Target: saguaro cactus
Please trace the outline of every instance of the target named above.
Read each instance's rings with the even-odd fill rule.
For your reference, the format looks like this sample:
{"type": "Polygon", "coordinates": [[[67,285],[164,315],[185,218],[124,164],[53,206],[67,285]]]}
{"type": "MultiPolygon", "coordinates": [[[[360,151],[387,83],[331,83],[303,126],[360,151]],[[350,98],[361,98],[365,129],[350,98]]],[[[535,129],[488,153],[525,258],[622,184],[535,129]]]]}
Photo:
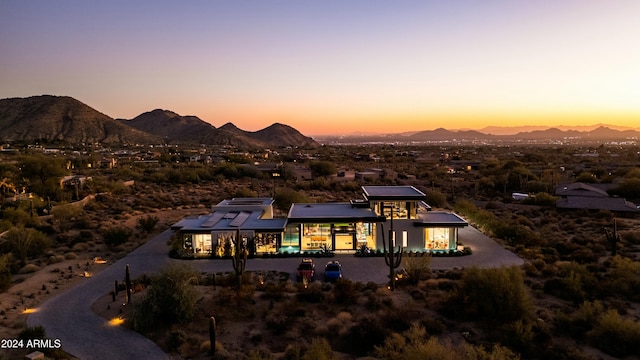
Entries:
{"type": "Polygon", "coordinates": [[[213,356],[215,355],[216,349],[216,336],[217,328],[216,321],[214,316],[211,316],[209,320],[209,335],[210,345],[209,354],[213,356]]]}
{"type": "Polygon", "coordinates": [[[235,240],[231,240],[234,242],[235,251],[232,258],[232,263],[233,267],[236,277],[236,281],[238,290],[242,287],[242,276],[245,270],[247,257],[247,250],[245,242],[241,238],[240,229],[238,228],[236,232],[235,240]]]}
{"type": "Polygon", "coordinates": [[[386,264],[389,268],[390,286],[390,290],[395,290],[396,286],[395,277],[395,269],[398,268],[401,263],[403,254],[403,249],[401,245],[398,246],[398,251],[394,254],[393,233],[393,229],[389,229],[388,244],[388,251],[384,235],[384,226],[382,225],[383,248],[383,252],[386,264]]]}
{"type": "Polygon", "coordinates": [[[125,270],[125,281],[126,291],[127,303],[131,303],[131,286],[130,269],[129,264],[127,264],[125,270]]]}
{"type": "Polygon", "coordinates": [[[617,225],[615,217],[613,220],[613,232],[609,231],[609,229],[605,228],[605,234],[607,239],[612,245],[612,256],[615,256],[617,253],[617,244],[620,240],[620,236],[617,232],[617,225]]]}

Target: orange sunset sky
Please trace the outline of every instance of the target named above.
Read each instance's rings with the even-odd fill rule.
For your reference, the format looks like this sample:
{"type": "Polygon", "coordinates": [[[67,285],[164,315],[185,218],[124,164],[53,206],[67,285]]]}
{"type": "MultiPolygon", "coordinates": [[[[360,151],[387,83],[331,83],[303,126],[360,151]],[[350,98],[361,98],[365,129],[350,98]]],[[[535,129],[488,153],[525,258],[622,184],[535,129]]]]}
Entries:
{"type": "Polygon", "coordinates": [[[289,125],[308,135],[345,134],[357,132],[397,132],[436,129],[480,129],[487,126],[545,125],[549,126],[607,124],[640,128],[640,1],[555,0],[551,1],[381,1],[377,0],[327,1],[107,1],[0,1],[0,98],[21,97],[46,94],[71,96],[112,117],[129,119],[158,107],[184,115],[194,115],[218,127],[230,121],[243,130],[256,131],[277,122],[289,125]]]}

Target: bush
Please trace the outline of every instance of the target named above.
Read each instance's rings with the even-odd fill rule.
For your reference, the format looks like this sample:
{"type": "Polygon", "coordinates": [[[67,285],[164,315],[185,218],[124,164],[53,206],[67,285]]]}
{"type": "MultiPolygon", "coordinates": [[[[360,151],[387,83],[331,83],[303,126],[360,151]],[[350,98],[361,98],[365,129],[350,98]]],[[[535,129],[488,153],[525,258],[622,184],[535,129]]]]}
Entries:
{"type": "Polygon", "coordinates": [[[374,356],[377,358],[398,360],[403,359],[427,359],[450,360],[465,360],[488,359],[514,360],[519,359],[519,356],[508,349],[499,345],[495,345],[490,351],[485,350],[483,346],[477,347],[464,342],[462,345],[453,344],[447,341],[442,342],[434,337],[428,337],[424,328],[415,325],[401,334],[395,333],[388,337],[381,346],[375,346],[374,356]]]}
{"type": "Polygon", "coordinates": [[[616,310],[609,310],[599,317],[597,323],[593,329],[588,335],[589,340],[593,345],[609,354],[617,357],[621,357],[640,354],[640,323],[629,319],[622,318],[616,310]]]}
{"type": "Polygon", "coordinates": [[[27,264],[18,271],[19,274],[27,274],[35,272],[39,270],[40,268],[35,264],[27,264]]]}
{"type": "Polygon", "coordinates": [[[132,231],[128,228],[121,226],[116,226],[105,230],[102,235],[104,240],[105,244],[111,247],[117,246],[126,243],[132,235],[132,231]]]}
{"type": "Polygon", "coordinates": [[[640,287],[640,263],[631,259],[617,256],[611,260],[611,269],[609,273],[606,277],[606,281],[602,282],[604,288],[604,292],[613,297],[619,297],[631,301],[636,302],[640,301],[640,292],[637,291],[640,287]]]}
{"type": "Polygon", "coordinates": [[[516,266],[491,269],[470,268],[463,271],[462,282],[461,286],[448,305],[455,308],[452,313],[461,312],[473,318],[482,319],[492,322],[509,322],[528,319],[532,313],[532,306],[530,297],[526,288],[521,270],[516,266]]]}
{"type": "Polygon", "coordinates": [[[332,350],[330,345],[326,339],[322,338],[314,338],[305,353],[302,357],[302,360],[325,360],[336,359],[336,356],[332,350]]]}
{"type": "Polygon", "coordinates": [[[199,273],[189,266],[178,263],[169,265],[158,274],[152,278],[150,287],[145,297],[138,303],[134,303],[132,318],[132,326],[139,331],[147,331],[159,325],[167,325],[186,322],[191,320],[197,311],[197,302],[200,296],[191,283],[199,278],[199,273]]]}
{"type": "Polygon", "coordinates": [[[159,221],[159,217],[151,215],[148,215],[137,219],[137,228],[144,233],[151,233],[154,229],[159,221]]]}
{"type": "Polygon", "coordinates": [[[425,280],[429,278],[431,273],[430,265],[431,259],[431,255],[429,254],[426,255],[422,254],[404,254],[402,260],[403,272],[408,278],[408,282],[412,284],[417,284],[421,280],[425,280]]]}
{"type": "Polygon", "coordinates": [[[14,255],[11,253],[0,255],[0,293],[5,291],[10,288],[12,283],[11,272],[11,265],[13,261],[13,256],[14,255]]]}
{"type": "Polygon", "coordinates": [[[544,288],[545,293],[550,294],[562,299],[572,301],[578,304],[589,298],[593,297],[593,294],[596,288],[597,281],[594,275],[588,270],[586,266],[573,262],[559,267],[558,277],[545,281],[544,288]]]}

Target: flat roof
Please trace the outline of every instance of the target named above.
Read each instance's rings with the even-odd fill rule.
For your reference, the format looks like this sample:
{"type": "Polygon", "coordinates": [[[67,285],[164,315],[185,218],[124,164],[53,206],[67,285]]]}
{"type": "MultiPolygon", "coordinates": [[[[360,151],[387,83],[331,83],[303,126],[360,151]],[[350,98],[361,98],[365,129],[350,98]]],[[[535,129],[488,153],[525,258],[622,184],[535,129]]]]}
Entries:
{"type": "Polygon", "coordinates": [[[346,203],[294,203],[291,207],[287,218],[289,223],[315,222],[322,223],[345,222],[384,222],[386,218],[378,216],[372,209],[355,206],[348,202],[346,203]]]}
{"type": "Polygon", "coordinates": [[[426,195],[422,192],[412,186],[362,186],[365,198],[369,200],[400,200],[426,200],[426,195]]]}
{"type": "Polygon", "coordinates": [[[285,225],[287,220],[283,218],[269,219],[260,219],[264,211],[216,211],[211,214],[184,218],[170,227],[174,230],[179,230],[183,232],[201,233],[221,231],[235,231],[239,228],[248,230],[269,231],[284,231],[285,225]]]}
{"type": "Polygon", "coordinates": [[[467,222],[455,213],[444,212],[440,211],[431,211],[421,216],[420,215],[421,221],[414,222],[414,226],[419,227],[463,227],[468,226],[467,222]]]}
{"type": "Polygon", "coordinates": [[[220,206],[227,205],[234,206],[257,205],[272,205],[274,201],[272,198],[234,198],[230,199],[223,200],[217,205],[220,206]]]}

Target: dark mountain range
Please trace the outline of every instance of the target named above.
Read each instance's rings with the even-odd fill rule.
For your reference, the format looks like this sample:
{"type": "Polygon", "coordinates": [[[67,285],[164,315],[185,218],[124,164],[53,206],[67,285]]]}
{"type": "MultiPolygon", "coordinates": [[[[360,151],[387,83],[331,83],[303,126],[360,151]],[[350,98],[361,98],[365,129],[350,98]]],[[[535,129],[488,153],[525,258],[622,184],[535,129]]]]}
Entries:
{"type": "Polygon", "coordinates": [[[116,143],[125,144],[148,143],[157,143],[159,138],[151,134],[133,129],[122,124],[106,115],[101,113],[73,98],[44,95],[25,98],[0,99],[0,140],[4,142],[24,141],[29,142],[62,142],[71,144],[92,143],[116,143]]]}
{"type": "Polygon", "coordinates": [[[286,125],[276,123],[266,128],[256,132],[243,131],[230,122],[218,128],[194,116],[182,116],[167,110],[157,109],[140,115],[132,120],[120,120],[122,123],[143,131],[159,136],[171,143],[186,143],[216,145],[230,145],[240,147],[249,147],[258,148],[288,146],[307,147],[314,147],[318,145],[314,140],[301,134],[295,129],[286,125]]]}
{"type": "Polygon", "coordinates": [[[229,123],[218,129],[212,125],[194,116],[182,116],[170,111],[158,109],[144,113],[131,120],[116,120],[70,97],[44,95],[25,98],[0,99],[0,141],[6,142],[21,141],[33,142],[40,141],[52,142],[56,141],[72,144],[88,143],[123,144],[156,144],[165,142],[216,145],[231,145],[243,148],[257,148],[289,146],[302,147],[314,147],[318,145],[314,140],[303,135],[291,127],[277,123],[257,132],[244,131],[229,123]]]}
{"type": "Polygon", "coordinates": [[[157,135],[165,139],[193,139],[194,142],[201,142],[200,137],[209,132],[215,130],[214,126],[194,116],[181,116],[171,111],[158,109],[144,113],[130,120],[118,119],[121,123],[126,125],[148,133],[157,135]]]}
{"type": "Polygon", "coordinates": [[[475,140],[486,139],[487,135],[474,130],[454,131],[447,130],[443,128],[439,128],[434,130],[417,132],[406,137],[411,141],[425,141],[422,139],[430,139],[430,141],[444,141],[456,139],[457,140],[475,140]]]}
{"type": "Polygon", "coordinates": [[[590,131],[566,130],[561,130],[557,128],[552,128],[522,132],[511,135],[495,135],[473,130],[464,130],[454,131],[441,128],[433,130],[380,135],[328,136],[321,137],[317,140],[326,143],[438,143],[442,142],[449,143],[518,143],[522,142],[541,143],[561,142],[580,143],[591,143],[601,141],[640,141],[640,130],[617,130],[604,126],[600,126],[590,131]]]}

